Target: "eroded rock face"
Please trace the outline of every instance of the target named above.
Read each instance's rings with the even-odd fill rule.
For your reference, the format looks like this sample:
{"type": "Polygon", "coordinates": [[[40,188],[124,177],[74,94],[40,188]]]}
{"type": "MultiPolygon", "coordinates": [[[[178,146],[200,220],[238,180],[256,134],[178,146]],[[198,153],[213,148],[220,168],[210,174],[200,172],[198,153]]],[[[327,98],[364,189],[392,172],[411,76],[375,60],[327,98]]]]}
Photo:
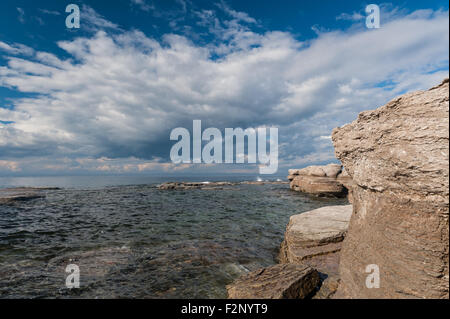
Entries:
{"type": "Polygon", "coordinates": [[[293,190],[307,193],[318,196],[324,196],[343,197],[348,193],[348,189],[340,178],[342,174],[342,166],[338,164],[329,164],[325,166],[311,166],[301,169],[290,169],[288,178],[290,181],[290,188],[293,190]]]}
{"type": "Polygon", "coordinates": [[[304,299],[314,291],[319,283],[319,275],[317,271],[306,265],[302,264],[280,264],[260,269],[249,273],[239,278],[234,282],[227,286],[228,298],[233,299],[304,299]]]}
{"type": "Polygon", "coordinates": [[[441,84],[429,90],[406,94],[375,110],[361,113],[354,122],[334,130],[332,136],[336,154],[353,180],[353,199],[354,211],[341,253],[340,271],[341,281],[337,296],[355,298],[449,298],[449,220],[449,84],[447,79],[441,84]],[[365,282],[368,275],[365,271],[368,264],[377,264],[380,271],[380,288],[367,288],[365,282]]]}

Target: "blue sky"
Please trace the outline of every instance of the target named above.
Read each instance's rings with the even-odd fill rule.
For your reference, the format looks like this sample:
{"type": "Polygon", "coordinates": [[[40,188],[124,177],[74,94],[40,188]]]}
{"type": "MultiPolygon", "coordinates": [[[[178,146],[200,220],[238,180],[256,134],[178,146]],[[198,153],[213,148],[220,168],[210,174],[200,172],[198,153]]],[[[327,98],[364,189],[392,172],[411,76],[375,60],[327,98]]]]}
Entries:
{"type": "Polygon", "coordinates": [[[279,174],[284,175],[289,168],[336,161],[330,137],[331,129],[354,120],[359,112],[378,107],[398,95],[409,91],[429,88],[448,76],[449,13],[447,1],[402,1],[378,4],[381,9],[381,29],[365,28],[365,8],[368,2],[354,1],[242,1],[130,0],[96,1],[1,1],[0,6],[0,176],[19,175],[134,174],[214,174],[218,173],[257,174],[259,169],[253,165],[173,165],[168,154],[174,142],[169,140],[169,132],[177,126],[191,128],[193,119],[201,119],[205,127],[279,127],[279,174]],[[81,29],[67,29],[65,7],[70,3],[78,4],[81,10],[81,29]]]}

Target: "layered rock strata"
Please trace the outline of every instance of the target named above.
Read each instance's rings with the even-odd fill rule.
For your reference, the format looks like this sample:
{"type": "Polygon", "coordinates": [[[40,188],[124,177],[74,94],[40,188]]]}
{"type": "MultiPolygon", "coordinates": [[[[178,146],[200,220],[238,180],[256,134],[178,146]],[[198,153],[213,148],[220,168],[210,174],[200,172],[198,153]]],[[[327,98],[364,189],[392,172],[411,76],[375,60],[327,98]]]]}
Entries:
{"type": "Polygon", "coordinates": [[[354,212],[351,219],[348,232],[341,251],[340,272],[341,280],[337,296],[345,298],[449,298],[449,83],[448,78],[439,85],[428,90],[406,94],[375,110],[361,113],[355,121],[333,131],[332,137],[337,157],[343,164],[353,181],[352,187],[354,212]],[[379,270],[379,288],[366,282],[370,273],[373,277],[376,271],[373,265],[379,270]]]}
{"type": "Polygon", "coordinates": [[[281,246],[279,259],[281,263],[298,263],[305,264],[319,271],[321,279],[321,285],[318,298],[328,298],[332,296],[337,288],[339,280],[338,269],[339,265],[341,245],[346,235],[349,222],[353,209],[351,205],[346,205],[342,206],[329,206],[292,216],[286,229],[285,238],[281,246]]]}
{"type": "Polygon", "coordinates": [[[346,172],[342,170],[342,166],[338,164],[329,164],[325,166],[311,166],[301,169],[290,169],[289,172],[288,178],[290,182],[290,188],[293,190],[307,193],[318,196],[343,197],[348,194],[348,189],[351,185],[351,179],[346,172]]]}

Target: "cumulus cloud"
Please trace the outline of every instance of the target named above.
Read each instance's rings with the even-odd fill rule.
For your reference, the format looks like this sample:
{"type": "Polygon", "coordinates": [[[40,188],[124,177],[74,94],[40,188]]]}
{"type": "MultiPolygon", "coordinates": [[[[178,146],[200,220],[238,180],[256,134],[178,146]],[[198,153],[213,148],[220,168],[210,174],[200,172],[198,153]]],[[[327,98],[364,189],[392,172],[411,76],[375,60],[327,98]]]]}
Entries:
{"type": "Polygon", "coordinates": [[[273,31],[258,34],[240,22],[253,23],[248,17],[231,11],[232,22],[222,23],[212,11],[199,13],[200,21],[222,40],[205,45],[198,45],[186,36],[165,34],[160,42],[139,31],[120,31],[117,25],[104,19],[93,11],[90,24],[106,30],[97,32],[91,36],[57,43],[71,58],[64,59],[47,52],[37,52],[32,58],[18,57],[17,44],[11,45],[0,42],[0,48],[8,53],[6,66],[0,68],[0,85],[23,92],[37,95],[14,100],[14,109],[0,108],[0,118],[10,124],[0,124],[0,158],[7,160],[41,158],[54,167],[84,168],[77,159],[92,159],[86,163],[92,170],[111,171],[142,171],[173,168],[168,157],[172,143],[169,139],[170,130],[177,127],[191,128],[193,119],[200,119],[204,128],[279,126],[280,167],[292,167],[333,160],[334,154],[329,135],[332,129],[353,120],[360,111],[376,108],[402,92],[432,87],[448,75],[448,12],[435,11],[417,12],[394,19],[376,30],[358,30],[321,32],[316,39],[301,42],[290,33],[273,31]]]}
{"type": "Polygon", "coordinates": [[[18,43],[8,44],[2,41],[0,41],[0,51],[4,51],[10,54],[15,55],[33,55],[35,51],[31,48],[25,45],[18,43]]]}

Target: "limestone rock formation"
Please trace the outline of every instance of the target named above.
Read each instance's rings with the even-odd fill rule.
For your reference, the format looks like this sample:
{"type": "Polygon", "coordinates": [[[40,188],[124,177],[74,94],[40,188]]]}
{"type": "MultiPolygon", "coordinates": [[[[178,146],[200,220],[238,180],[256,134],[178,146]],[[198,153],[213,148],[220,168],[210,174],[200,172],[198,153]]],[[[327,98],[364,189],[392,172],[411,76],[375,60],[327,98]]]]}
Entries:
{"type": "Polygon", "coordinates": [[[257,270],[244,275],[231,284],[227,286],[228,298],[233,299],[304,299],[313,293],[319,283],[319,275],[317,271],[306,265],[298,264],[279,264],[257,270]]]}
{"type": "Polygon", "coordinates": [[[338,164],[329,164],[325,166],[311,166],[301,169],[290,169],[288,178],[290,181],[290,188],[294,190],[307,193],[318,196],[325,196],[344,197],[349,191],[342,181],[352,180],[346,177],[342,180],[339,178],[342,174],[342,166],[338,164]]]}
{"type": "Polygon", "coordinates": [[[332,137],[336,154],[353,180],[352,190],[354,210],[341,253],[340,272],[341,280],[337,296],[355,298],[449,298],[449,150],[449,82],[447,78],[441,84],[426,91],[420,91],[406,94],[375,110],[361,113],[355,121],[333,131],[332,137]],[[378,265],[380,275],[380,288],[366,288],[366,267],[370,264],[378,265]]]}
{"type": "Polygon", "coordinates": [[[336,279],[328,280],[336,282],[338,277],[339,255],[342,242],[347,232],[349,222],[353,209],[351,205],[344,205],[342,206],[327,206],[307,212],[291,216],[290,220],[285,233],[285,238],[281,246],[279,259],[281,263],[299,263],[306,264],[318,270],[324,278],[333,277],[336,279]]]}

